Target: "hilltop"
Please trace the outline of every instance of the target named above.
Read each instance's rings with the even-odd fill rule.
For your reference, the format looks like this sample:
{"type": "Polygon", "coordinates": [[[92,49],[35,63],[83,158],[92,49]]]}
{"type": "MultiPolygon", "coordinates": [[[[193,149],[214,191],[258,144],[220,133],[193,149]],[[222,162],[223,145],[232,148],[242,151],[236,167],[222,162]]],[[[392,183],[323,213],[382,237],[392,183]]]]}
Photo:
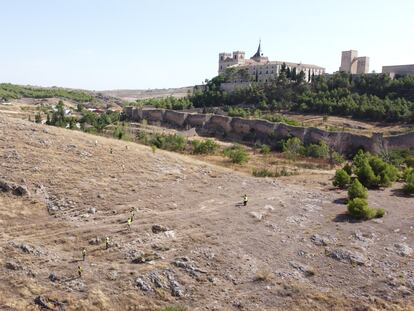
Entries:
{"type": "Polygon", "coordinates": [[[384,219],[350,223],[344,215],[346,208],[340,201],[347,195],[342,191],[332,191],[328,178],[301,180],[294,176],[277,179],[270,178],[260,179],[181,155],[159,150],[154,152],[146,146],[33,123],[0,115],[0,198],[0,310],[42,310],[39,306],[43,304],[54,310],[159,310],[168,305],[180,305],[190,310],[375,310],[408,310],[414,307],[413,242],[413,199],[392,195],[392,189],[370,193],[370,206],[385,206],[389,212],[384,219]],[[126,223],[132,209],[136,210],[132,229],[128,231],[126,223]],[[240,206],[241,196],[247,192],[250,199],[247,207],[240,206]],[[105,250],[105,236],[111,237],[111,247],[105,250]],[[77,278],[77,265],[83,268],[83,278],[77,278]],[[82,248],[87,248],[86,262],[81,261],[82,248]]]}

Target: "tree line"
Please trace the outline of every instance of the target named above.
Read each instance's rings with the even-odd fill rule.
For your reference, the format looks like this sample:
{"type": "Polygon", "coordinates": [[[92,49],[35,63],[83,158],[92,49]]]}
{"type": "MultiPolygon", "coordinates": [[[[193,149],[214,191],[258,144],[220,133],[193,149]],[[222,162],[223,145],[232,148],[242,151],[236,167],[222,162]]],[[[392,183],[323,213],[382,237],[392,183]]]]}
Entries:
{"type": "Polygon", "coordinates": [[[402,76],[391,79],[387,74],[372,74],[354,75],[342,72],[331,75],[313,76],[306,80],[304,74],[283,70],[268,83],[252,83],[250,87],[242,89],[237,89],[233,92],[226,92],[221,89],[221,83],[232,81],[235,74],[234,70],[206,81],[204,87],[195,91],[189,98],[194,107],[240,106],[253,107],[272,112],[288,111],[352,117],[361,120],[395,122],[414,122],[414,76],[402,76]]]}

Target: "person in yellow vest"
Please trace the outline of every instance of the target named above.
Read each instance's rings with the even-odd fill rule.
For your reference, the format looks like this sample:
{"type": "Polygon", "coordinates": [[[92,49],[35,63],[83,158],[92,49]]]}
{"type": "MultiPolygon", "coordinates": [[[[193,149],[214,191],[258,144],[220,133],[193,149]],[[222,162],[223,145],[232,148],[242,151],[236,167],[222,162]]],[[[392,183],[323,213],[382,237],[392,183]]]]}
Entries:
{"type": "Polygon", "coordinates": [[[130,216],[127,221],[128,229],[131,230],[132,219],[130,216]]]}
{"type": "Polygon", "coordinates": [[[246,206],[247,206],[248,198],[246,193],[243,197],[243,205],[246,206]]]}
{"type": "Polygon", "coordinates": [[[86,255],[86,250],[85,247],[82,251],[82,255],[83,261],[85,261],[86,255]]]}
{"type": "Polygon", "coordinates": [[[108,249],[110,245],[110,241],[109,237],[106,237],[106,241],[105,246],[106,244],[106,249],[108,249]]]}

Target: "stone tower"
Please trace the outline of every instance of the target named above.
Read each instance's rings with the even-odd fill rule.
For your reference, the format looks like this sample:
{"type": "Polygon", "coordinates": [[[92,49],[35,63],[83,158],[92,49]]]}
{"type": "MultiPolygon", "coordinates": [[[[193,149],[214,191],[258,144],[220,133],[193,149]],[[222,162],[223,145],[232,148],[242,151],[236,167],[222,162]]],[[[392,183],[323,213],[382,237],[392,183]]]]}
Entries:
{"type": "Polygon", "coordinates": [[[219,66],[218,73],[220,74],[224,71],[225,71],[227,67],[232,66],[237,64],[242,65],[245,63],[245,52],[241,51],[235,51],[232,53],[228,53],[222,52],[224,53],[219,53],[219,66]]]}
{"type": "Polygon", "coordinates": [[[348,51],[343,51],[342,53],[341,64],[339,71],[341,71],[353,74],[364,74],[369,72],[369,57],[363,56],[365,57],[358,57],[358,51],[354,50],[350,50],[348,51]]]}

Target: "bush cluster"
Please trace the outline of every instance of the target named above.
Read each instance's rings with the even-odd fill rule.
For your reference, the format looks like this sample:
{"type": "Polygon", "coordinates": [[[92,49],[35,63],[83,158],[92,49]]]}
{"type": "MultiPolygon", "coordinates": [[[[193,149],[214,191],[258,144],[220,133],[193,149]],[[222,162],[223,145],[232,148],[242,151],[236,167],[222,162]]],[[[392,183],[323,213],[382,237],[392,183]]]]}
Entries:
{"type": "Polygon", "coordinates": [[[155,98],[145,99],[141,100],[137,100],[136,103],[129,103],[129,105],[148,106],[152,106],[158,108],[171,109],[176,110],[180,110],[192,108],[192,102],[186,97],[182,98],[178,98],[171,96],[167,96],[169,97],[155,98]]]}
{"type": "Polygon", "coordinates": [[[252,170],[252,175],[256,177],[272,177],[274,178],[284,176],[290,176],[295,174],[295,172],[289,171],[285,168],[280,169],[270,170],[266,168],[259,168],[261,169],[256,168],[252,170]]]}
{"type": "Polygon", "coordinates": [[[377,209],[369,207],[367,202],[368,194],[368,189],[361,184],[358,179],[354,179],[353,183],[351,185],[348,189],[348,213],[357,219],[363,219],[367,220],[371,219],[375,217],[383,217],[385,213],[385,209],[377,209]]]}
{"type": "Polygon", "coordinates": [[[339,163],[343,162],[343,157],[336,152],[330,149],[326,142],[322,141],[318,144],[312,144],[304,145],[300,139],[296,137],[292,137],[282,142],[282,150],[287,157],[291,159],[296,159],[299,157],[309,157],[323,159],[327,159],[331,160],[335,163],[339,163]]]}
{"type": "Polygon", "coordinates": [[[187,141],[184,137],[174,134],[159,134],[157,133],[152,136],[149,141],[149,145],[153,145],[157,148],[171,151],[175,151],[177,152],[182,151],[186,148],[187,142],[187,141]]]}
{"type": "Polygon", "coordinates": [[[238,164],[242,164],[248,161],[249,159],[249,155],[246,150],[246,149],[239,145],[234,145],[232,146],[224,149],[223,154],[227,157],[232,161],[232,163],[238,164]]]}
{"type": "Polygon", "coordinates": [[[365,186],[370,189],[382,187],[388,187],[399,178],[399,174],[398,170],[395,166],[391,164],[386,162],[380,158],[364,152],[360,150],[355,156],[353,160],[354,167],[353,170],[361,183],[365,186]]]}
{"type": "Polygon", "coordinates": [[[192,141],[193,151],[194,154],[214,154],[217,150],[219,146],[218,144],[211,139],[207,139],[207,140],[200,141],[198,140],[194,140],[192,141]]]}

